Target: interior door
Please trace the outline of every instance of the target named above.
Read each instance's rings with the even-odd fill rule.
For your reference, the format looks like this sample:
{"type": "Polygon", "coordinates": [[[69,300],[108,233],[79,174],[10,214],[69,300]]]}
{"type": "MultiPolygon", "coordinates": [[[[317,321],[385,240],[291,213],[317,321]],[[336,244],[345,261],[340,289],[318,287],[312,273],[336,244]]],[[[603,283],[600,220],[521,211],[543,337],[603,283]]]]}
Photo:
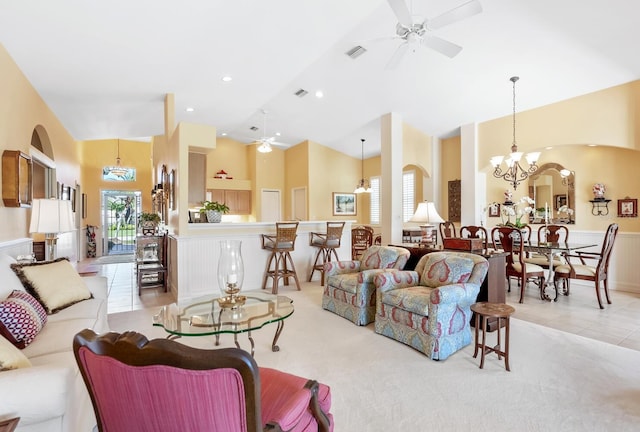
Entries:
{"type": "Polygon", "coordinates": [[[300,188],[294,188],[292,192],[292,220],[300,221],[304,221],[308,220],[307,215],[307,208],[306,199],[307,195],[305,186],[300,188]]]}
{"type": "Polygon", "coordinates": [[[275,222],[281,220],[281,195],[280,190],[263,189],[261,192],[261,222],[275,222]]]}

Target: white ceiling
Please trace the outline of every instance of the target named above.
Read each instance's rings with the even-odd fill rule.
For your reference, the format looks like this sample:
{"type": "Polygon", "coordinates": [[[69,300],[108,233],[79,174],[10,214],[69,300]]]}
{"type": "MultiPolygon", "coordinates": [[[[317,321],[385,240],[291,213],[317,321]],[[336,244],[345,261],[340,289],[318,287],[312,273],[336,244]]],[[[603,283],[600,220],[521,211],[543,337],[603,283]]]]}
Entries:
{"type": "MultiPolygon", "coordinates": [[[[0,0],[0,40],[22,71],[76,140],[146,137],[163,133],[164,94],[175,93],[176,120],[214,125],[218,131],[248,144],[260,136],[281,133],[276,141],[292,144],[308,139],[360,158],[360,138],[365,138],[365,157],[380,153],[379,118],[387,112],[398,112],[407,123],[432,136],[445,137],[456,133],[460,125],[487,120],[512,113],[511,75],[519,75],[516,102],[518,112],[640,78],[640,57],[636,52],[640,34],[640,1],[631,0],[480,0],[484,12],[440,29],[433,34],[462,46],[462,52],[452,59],[424,47],[406,57],[396,70],[384,70],[400,41],[394,40],[396,19],[386,0],[134,0],[97,1],[93,0],[0,0]],[[344,53],[359,43],[369,51],[353,61],[344,53]],[[268,110],[266,131],[250,132],[250,125],[263,129],[262,109],[268,110]],[[303,99],[292,94],[300,88],[310,91],[303,99]],[[230,84],[220,81],[225,74],[234,77],[230,84]],[[321,100],[313,95],[319,88],[325,93],[321,100]]],[[[414,15],[430,19],[467,0],[406,0],[414,15]]],[[[506,151],[511,137],[505,137],[506,151]]]]}

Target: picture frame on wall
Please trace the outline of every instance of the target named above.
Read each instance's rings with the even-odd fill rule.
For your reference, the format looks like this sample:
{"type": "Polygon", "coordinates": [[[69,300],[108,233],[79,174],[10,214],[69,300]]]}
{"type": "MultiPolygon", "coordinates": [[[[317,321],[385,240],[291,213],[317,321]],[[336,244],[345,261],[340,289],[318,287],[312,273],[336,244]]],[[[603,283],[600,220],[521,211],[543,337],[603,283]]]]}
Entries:
{"type": "Polygon", "coordinates": [[[357,210],[356,193],[341,193],[333,192],[333,216],[352,216],[357,215],[357,210]]]}
{"type": "Polygon", "coordinates": [[[81,202],[82,200],[81,206],[82,204],[82,219],[86,219],[87,217],[87,197],[85,193],[82,193],[81,202]]]}
{"type": "Polygon", "coordinates": [[[176,210],[175,193],[175,188],[176,170],[172,169],[169,174],[169,189],[168,194],[169,192],[168,200],[169,198],[169,208],[172,210],[176,210]]]}
{"type": "Polygon", "coordinates": [[[626,198],[618,200],[618,217],[638,217],[637,199],[634,199],[627,197],[626,198]]]}
{"type": "Polygon", "coordinates": [[[499,217],[500,215],[500,204],[498,203],[494,203],[488,206],[488,216],[491,217],[499,217]]]}
{"type": "Polygon", "coordinates": [[[563,206],[567,205],[567,195],[565,194],[559,194],[554,196],[555,200],[555,206],[554,210],[558,210],[563,206]]]}

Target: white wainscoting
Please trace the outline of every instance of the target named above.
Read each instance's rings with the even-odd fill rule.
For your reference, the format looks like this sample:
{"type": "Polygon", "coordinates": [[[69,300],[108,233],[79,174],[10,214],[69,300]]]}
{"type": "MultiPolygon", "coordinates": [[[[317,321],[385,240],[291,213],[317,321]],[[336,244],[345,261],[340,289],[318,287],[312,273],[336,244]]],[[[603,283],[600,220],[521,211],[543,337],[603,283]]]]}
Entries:
{"type": "MultiPolygon", "coordinates": [[[[215,233],[203,228],[201,235],[169,236],[170,275],[170,288],[177,298],[178,303],[182,304],[200,296],[220,294],[217,278],[217,266],[219,261],[221,240],[241,240],[244,269],[243,290],[257,290],[261,287],[269,252],[262,249],[260,232],[267,234],[275,234],[275,223],[234,224],[207,224],[218,225],[215,233]]],[[[300,282],[308,280],[309,274],[318,249],[309,245],[309,232],[326,232],[326,222],[299,222],[295,249],[291,254],[300,282]]],[[[347,222],[344,228],[338,255],[341,260],[351,260],[351,222],[347,222]]],[[[279,294],[286,294],[287,291],[296,290],[295,283],[292,279],[289,286],[284,288],[280,285],[279,294]]],[[[313,280],[320,280],[320,273],[315,271],[313,280]]],[[[266,289],[270,292],[272,279],[269,279],[266,289]]],[[[203,224],[193,224],[199,230],[203,224]]]]}
{"type": "MultiPolygon", "coordinates": [[[[638,259],[640,254],[640,233],[622,232],[618,231],[609,265],[609,288],[612,290],[617,290],[629,292],[640,293],[640,260],[638,259]]],[[[577,243],[581,244],[594,243],[599,246],[585,250],[597,252],[601,251],[602,243],[604,236],[604,232],[588,231],[579,231],[571,230],[570,235],[570,243],[577,243]]],[[[576,280],[571,282],[573,284],[584,284],[593,285],[583,281],[576,280]]],[[[594,260],[587,263],[593,264],[594,260]]]]}

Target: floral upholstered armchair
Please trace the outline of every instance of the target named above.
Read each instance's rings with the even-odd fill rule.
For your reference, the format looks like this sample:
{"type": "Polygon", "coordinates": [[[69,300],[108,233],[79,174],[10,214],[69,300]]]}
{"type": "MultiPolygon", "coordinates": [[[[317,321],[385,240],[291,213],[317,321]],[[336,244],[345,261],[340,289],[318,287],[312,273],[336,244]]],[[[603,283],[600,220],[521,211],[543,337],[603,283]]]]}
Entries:
{"type": "Polygon", "coordinates": [[[408,345],[424,353],[433,360],[443,360],[471,343],[470,321],[471,315],[470,306],[475,302],[482,283],[488,271],[488,261],[480,255],[462,252],[437,252],[423,255],[414,271],[396,271],[377,274],[375,280],[377,303],[374,331],[408,345]]]}
{"type": "Polygon", "coordinates": [[[374,279],[376,274],[393,269],[402,269],[410,256],[409,250],[400,247],[384,246],[371,246],[364,252],[359,260],[326,262],[324,269],[327,283],[324,290],[322,302],[323,308],[352,321],[357,325],[366,325],[374,321],[376,309],[374,279]]]}

